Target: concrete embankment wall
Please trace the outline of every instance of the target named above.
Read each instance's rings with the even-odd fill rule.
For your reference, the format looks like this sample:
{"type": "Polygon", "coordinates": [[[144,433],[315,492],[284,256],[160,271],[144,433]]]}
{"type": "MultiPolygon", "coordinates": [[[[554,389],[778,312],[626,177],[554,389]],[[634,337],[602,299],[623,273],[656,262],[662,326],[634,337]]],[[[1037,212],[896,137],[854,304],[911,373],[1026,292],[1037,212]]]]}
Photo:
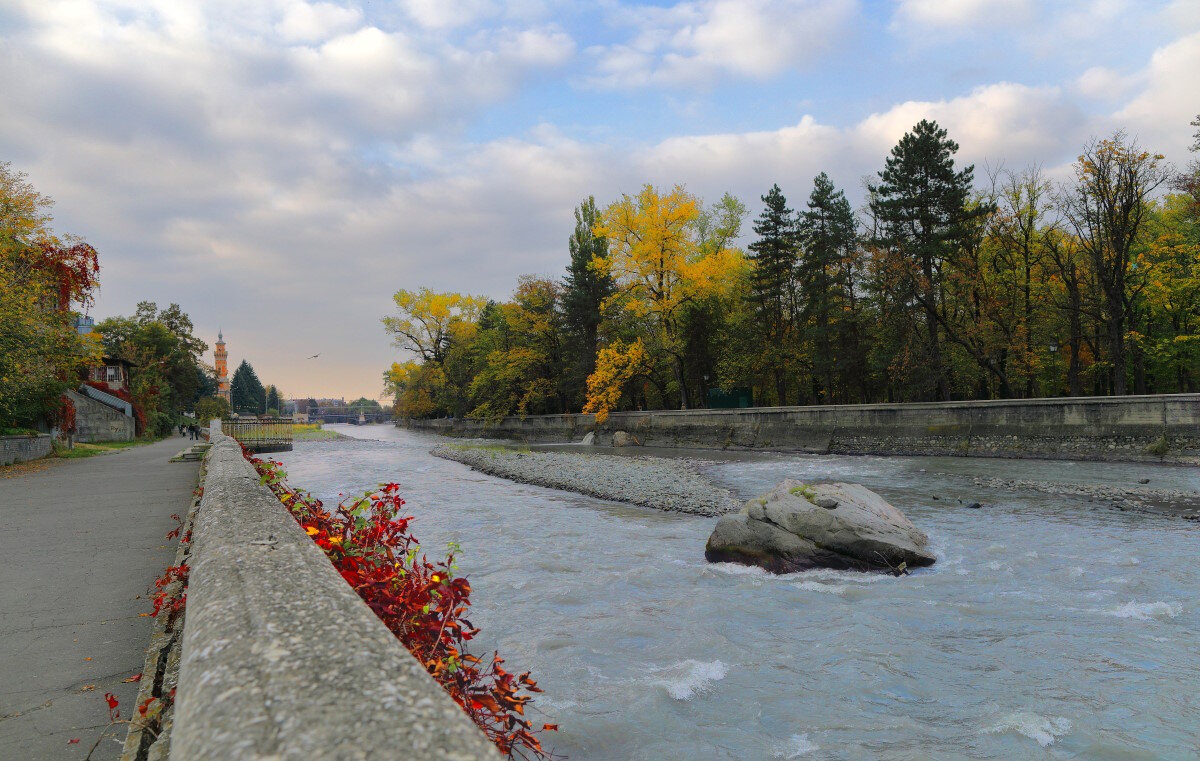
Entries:
{"type": "Polygon", "coordinates": [[[468,760],[497,758],[495,748],[352,590],[255,473],[232,439],[213,429],[202,498],[194,523],[181,662],[169,758],[190,761],[218,759],[418,758],[468,760]]]}
{"type": "Polygon", "coordinates": [[[530,442],[577,442],[594,430],[596,445],[612,445],[616,432],[624,432],[644,446],[766,450],[843,454],[931,455],[1135,461],[1196,462],[1200,456],[1200,394],[1159,395],[899,404],[851,405],[614,413],[598,428],[592,415],[510,417],[493,423],[470,420],[411,420],[400,424],[453,436],[504,438],[530,442]]]}
{"type": "Polygon", "coordinates": [[[27,435],[9,436],[0,436],[0,465],[5,465],[37,459],[48,455],[52,449],[52,436],[48,434],[39,434],[32,436],[27,435]]]}

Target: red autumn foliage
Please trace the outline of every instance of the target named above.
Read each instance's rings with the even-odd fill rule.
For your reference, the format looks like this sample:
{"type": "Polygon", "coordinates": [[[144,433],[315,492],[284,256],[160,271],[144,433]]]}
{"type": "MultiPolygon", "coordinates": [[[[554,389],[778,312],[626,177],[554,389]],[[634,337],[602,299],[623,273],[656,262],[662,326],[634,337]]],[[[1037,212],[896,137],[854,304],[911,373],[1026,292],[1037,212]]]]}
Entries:
{"type": "Polygon", "coordinates": [[[119,702],[113,693],[109,692],[104,694],[104,697],[107,703],[111,722],[115,722],[119,720],[120,716],[119,707],[119,702]]]}
{"type": "Polygon", "coordinates": [[[35,259],[31,262],[32,268],[48,273],[57,283],[59,300],[58,309],[65,312],[69,307],[72,300],[88,305],[98,284],[99,264],[97,250],[85,243],[78,243],[65,247],[59,246],[49,242],[42,242],[35,248],[35,259]]]}
{"type": "Polygon", "coordinates": [[[60,404],[58,409],[54,411],[52,417],[61,431],[68,433],[73,433],[76,429],[76,409],[71,399],[64,394],[60,399],[60,404]]]}
{"type": "Polygon", "coordinates": [[[153,615],[157,617],[161,610],[166,606],[172,619],[185,609],[186,603],[186,593],[182,594],[168,602],[167,586],[177,581],[186,587],[188,576],[190,569],[188,565],[184,564],[179,566],[171,566],[167,568],[162,576],[155,580],[155,587],[157,591],[153,598],[153,615]]]}
{"type": "MultiPolygon", "coordinates": [[[[489,738],[509,758],[559,759],[543,748],[532,722],[523,717],[534,693],[542,692],[528,672],[514,674],[503,668],[504,660],[494,653],[488,662],[467,652],[466,645],[478,632],[465,617],[470,604],[471,587],[466,578],[457,575],[452,552],[444,561],[430,562],[409,530],[412,517],[403,515],[404,502],[395,483],[382,485],[379,490],[343,500],[331,514],[319,499],[287,485],[281,463],[258,460],[246,452],[267,485],[365,602],[489,738]]],[[[555,731],[558,725],[542,724],[541,731],[555,731]]]]}
{"type": "Polygon", "coordinates": [[[166,540],[172,540],[179,537],[182,531],[183,525],[183,519],[177,514],[172,513],[169,517],[177,522],[177,526],[166,534],[166,540]]]}

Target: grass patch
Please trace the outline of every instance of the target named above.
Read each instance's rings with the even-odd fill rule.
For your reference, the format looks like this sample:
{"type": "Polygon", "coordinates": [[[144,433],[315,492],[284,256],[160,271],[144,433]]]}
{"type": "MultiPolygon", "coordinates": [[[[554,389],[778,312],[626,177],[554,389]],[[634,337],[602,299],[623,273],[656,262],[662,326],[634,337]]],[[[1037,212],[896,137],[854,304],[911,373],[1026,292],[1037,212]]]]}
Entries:
{"type": "Polygon", "coordinates": [[[14,428],[0,427],[0,436],[35,436],[39,434],[37,430],[25,428],[14,428]]]}
{"type": "Polygon", "coordinates": [[[792,488],[788,491],[794,496],[802,497],[811,502],[817,496],[815,491],[806,485],[802,484],[792,488]]]}
{"type": "Polygon", "coordinates": [[[79,459],[108,453],[152,443],[157,440],[151,439],[138,439],[130,441],[122,441],[91,443],[76,443],[73,448],[69,449],[57,443],[54,444],[53,452],[51,456],[62,459],[79,459]]]}
{"type": "Polygon", "coordinates": [[[1145,448],[1145,451],[1149,454],[1161,457],[1167,454],[1170,450],[1170,445],[1165,435],[1163,435],[1157,440],[1145,448]]]}
{"type": "Polygon", "coordinates": [[[293,441],[316,441],[333,440],[344,438],[342,434],[332,431],[325,430],[320,423],[298,423],[293,425],[293,441]]]}

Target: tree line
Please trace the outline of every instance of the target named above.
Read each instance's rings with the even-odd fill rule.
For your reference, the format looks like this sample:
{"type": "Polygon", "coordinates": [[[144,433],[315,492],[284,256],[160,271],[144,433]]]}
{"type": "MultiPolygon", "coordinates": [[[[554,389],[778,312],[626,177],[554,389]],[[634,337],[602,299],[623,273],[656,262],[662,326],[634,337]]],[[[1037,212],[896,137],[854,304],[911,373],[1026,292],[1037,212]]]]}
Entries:
{"type": "Polygon", "coordinates": [[[1200,380],[1200,161],[1178,172],[1123,132],[1085,144],[1067,181],[1053,184],[1038,167],[977,175],[974,167],[955,164],[958,146],[936,122],[922,120],[892,148],[857,211],[824,172],[816,176],[806,199],[795,208],[777,184],[768,189],[747,250],[738,249],[747,206],[729,194],[708,205],[679,185],[667,191],[648,185],[601,208],[589,197],[576,209],[566,274],[560,279],[522,275],[509,301],[420,289],[395,293],[396,313],[383,319],[385,329],[411,357],[384,372],[400,416],[495,416],[704,406],[726,392],[744,388],[758,405],[853,403],[1197,391],[1200,380]]]}

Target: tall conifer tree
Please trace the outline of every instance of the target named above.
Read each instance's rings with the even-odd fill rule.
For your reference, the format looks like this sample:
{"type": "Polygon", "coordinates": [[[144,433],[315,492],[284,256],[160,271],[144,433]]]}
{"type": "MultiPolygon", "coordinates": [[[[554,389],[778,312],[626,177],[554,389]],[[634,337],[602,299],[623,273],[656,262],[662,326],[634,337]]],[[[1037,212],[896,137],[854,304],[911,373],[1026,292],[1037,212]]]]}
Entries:
{"type": "Polygon", "coordinates": [[[615,291],[614,281],[607,271],[592,266],[592,260],[608,257],[608,244],[604,237],[595,236],[592,231],[600,217],[594,198],[590,196],[575,209],[576,226],[569,240],[570,261],[563,282],[562,304],[567,335],[566,349],[568,369],[565,381],[567,395],[575,406],[582,407],[587,377],[594,371],[598,344],[598,332],[602,319],[602,305],[615,291]]]}
{"type": "Polygon", "coordinates": [[[959,147],[936,122],[922,120],[891,149],[877,186],[871,186],[871,210],[880,225],[878,244],[891,255],[894,267],[889,267],[890,287],[902,292],[900,298],[915,302],[925,329],[928,365],[937,399],[950,399],[949,382],[942,351],[938,322],[943,266],[971,235],[970,222],[981,209],[968,209],[973,181],[973,165],[956,172],[953,157],[959,147]]]}
{"type": "Polygon", "coordinates": [[[262,414],[265,410],[265,390],[252,367],[247,361],[243,360],[232,377],[230,389],[231,406],[234,412],[241,414],[262,414]]]}
{"type": "Polygon", "coordinates": [[[818,399],[827,403],[832,401],[835,391],[835,373],[839,364],[838,360],[849,348],[840,342],[842,306],[853,284],[848,282],[849,272],[846,262],[854,253],[857,246],[856,226],[852,210],[842,191],[837,190],[825,172],[817,176],[805,211],[801,212],[799,227],[805,250],[797,265],[797,277],[806,325],[815,350],[813,361],[814,380],[820,384],[818,399]]]}
{"type": "Polygon", "coordinates": [[[796,307],[795,270],[799,254],[799,246],[795,214],[787,205],[786,199],[778,185],[774,184],[767,195],[761,196],[766,208],[752,226],[759,239],[748,246],[752,263],[751,287],[754,304],[768,344],[770,353],[768,365],[774,378],[778,404],[786,404],[786,359],[792,352],[794,317],[796,307]]]}

